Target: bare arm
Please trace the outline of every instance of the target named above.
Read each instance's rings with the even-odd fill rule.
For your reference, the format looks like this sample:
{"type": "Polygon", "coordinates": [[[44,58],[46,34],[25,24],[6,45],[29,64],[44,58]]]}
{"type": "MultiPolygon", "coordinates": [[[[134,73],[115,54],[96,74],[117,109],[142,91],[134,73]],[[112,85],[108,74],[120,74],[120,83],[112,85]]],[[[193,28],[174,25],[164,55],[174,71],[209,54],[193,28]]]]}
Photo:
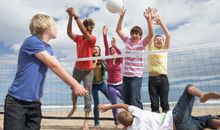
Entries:
{"type": "Polygon", "coordinates": [[[64,82],[70,86],[74,94],[75,95],[80,96],[84,96],[87,92],[70,74],[65,71],[65,70],[60,64],[55,57],[50,55],[47,51],[43,51],[38,53],[34,55],[51,69],[57,76],[61,78],[64,82]]]}
{"type": "MultiPolygon", "coordinates": [[[[70,15],[68,16],[71,17],[71,21],[70,21],[70,17],[69,19],[69,24],[71,22],[71,28],[69,26],[67,27],[71,29],[68,29],[72,32],[72,28],[71,30],[72,26],[72,15],[74,17],[78,27],[79,27],[80,30],[83,35],[90,41],[91,41],[92,37],[91,39],[91,35],[90,35],[81,21],[78,17],[74,9],[74,8],[71,7],[67,9],[66,12],[70,15]]],[[[71,38],[72,36],[70,32],[71,38]]],[[[67,32],[69,32],[68,30],[67,32]]]]}
{"type": "MultiPolygon", "coordinates": [[[[122,53],[118,47],[116,45],[116,41],[114,45],[112,45],[115,49],[118,55],[119,54],[120,55],[121,53],[122,55],[122,53]]],[[[117,63],[122,63],[123,62],[123,58],[122,57],[120,58],[115,59],[119,62],[117,63]]]]}
{"type": "Polygon", "coordinates": [[[120,16],[117,24],[116,31],[116,32],[120,38],[124,41],[125,41],[125,36],[122,30],[122,23],[124,16],[126,12],[126,9],[122,8],[120,12],[120,16]]]}
{"type": "Polygon", "coordinates": [[[160,25],[166,37],[165,39],[165,43],[164,48],[167,49],[169,48],[171,40],[171,37],[169,32],[167,28],[163,22],[161,20],[158,14],[155,18],[155,20],[156,24],[160,25]]]}
{"type": "Polygon", "coordinates": [[[98,107],[101,112],[105,112],[111,109],[116,108],[124,108],[122,109],[128,110],[129,105],[125,104],[115,104],[108,106],[103,105],[105,104],[99,104],[98,107]]]}
{"type": "Polygon", "coordinates": [[[75,20],[81,32],[88,40],[89,41],[93,40],[92,39],[92,38],[91,34],[89,34],[82,22],[78,19],[75,20]]]}
{"type": "Polygon", "coordinates": [[[122,53],[118,47],[116,46],[114,46],[115,50],[116,50],[117,54],[122,54],[122,53]]]}
{"type": "Polygon", "coordinates": [[[149,8],[145,9],[144,16],[147,22],[148,30],[148,34],[144,39],[144,43],[146,43],[146,45],[150,42],[154,35],[153,27],[152,16],[156,14],[155,13],[158,11],[154,8],[147,7],[149,8]]]}
{"type": "Polygon", "coordinates": [[[66,12],[68,13],[69,17],[68,23],[67,26],[67,34],[71,39],[75,41],[76,36],[72,31],[72,19],[73,17],[71,12],[69,12],[71,11],[67,9],[66,12]]]}

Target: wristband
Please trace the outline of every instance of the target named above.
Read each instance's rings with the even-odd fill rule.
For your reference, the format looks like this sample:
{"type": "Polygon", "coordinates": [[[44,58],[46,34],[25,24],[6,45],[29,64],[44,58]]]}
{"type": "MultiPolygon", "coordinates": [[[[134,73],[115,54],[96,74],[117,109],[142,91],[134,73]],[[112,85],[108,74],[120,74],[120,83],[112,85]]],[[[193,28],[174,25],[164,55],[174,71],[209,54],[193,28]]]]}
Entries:
{"type": "Polygon", "coordinates": [[[76,20],[80,17],[77,16],[73,18],[75,19],[76,20]]]}

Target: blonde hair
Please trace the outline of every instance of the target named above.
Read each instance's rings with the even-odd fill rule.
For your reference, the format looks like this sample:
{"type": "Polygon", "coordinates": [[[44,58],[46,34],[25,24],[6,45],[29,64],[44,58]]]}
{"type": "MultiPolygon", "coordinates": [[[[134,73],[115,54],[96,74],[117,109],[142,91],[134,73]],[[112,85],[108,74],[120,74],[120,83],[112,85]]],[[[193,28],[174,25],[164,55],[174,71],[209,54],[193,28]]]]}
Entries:
{"type": "Polygon", "coordinates": [[[53,21],[53,20],[50,16],[43,14],[37,14],[32,17],[29,27],[30,31],[30,32],[32,35],[36,35],[41,37],[43,34],[45,32],[51,29],[53,21]]]}
{"type": "Polygon", "coordinates": [[[119,123],[120,123],[125,126],[127,127],[132,125],[134,117],[133,117],[132,113],[131,113],[127,111],[122,111],[118,114],[118,118],[117,116],[119,123]]]}

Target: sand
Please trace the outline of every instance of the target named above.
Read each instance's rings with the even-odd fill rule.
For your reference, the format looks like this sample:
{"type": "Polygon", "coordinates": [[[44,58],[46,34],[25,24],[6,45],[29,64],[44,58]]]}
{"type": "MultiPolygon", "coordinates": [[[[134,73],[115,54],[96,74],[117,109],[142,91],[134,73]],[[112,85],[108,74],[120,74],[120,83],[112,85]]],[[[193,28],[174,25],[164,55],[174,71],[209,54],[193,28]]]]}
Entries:
{"type": "MultiPolygon", "coordinates": [[[[41,130],[82,130],[83,120],[69,119],[63,119],[59,120],[55,119],[42,119],[41,128],[41,130]]],[[[112,121],[101,120],[100,122],[101,127],[100,130],[118,130],[122,129],[122,128],[121,124],[118,129],[114,128],[114,122],[112,121]]],[[[215,114],[220,113],[220,109],[215,109],[215,111],[212,110],[208,111],[210,113],[207,113],[207,109],[194,109],[193,111],[193,115],[198,115],[211,114],[215,114]]],[[[108,113],[100,113],[100,117],[112,117],[111,111],[106,112],[108,113]]],[[[90,130],[95,130],[95,128],[93,126],[93,120],[89,120],[89,124],[90,130]]],[[[75,116],[83,116],[84,114],[84,112],[82,111],[77,111],[75,114],[75,116]]],[[[1,129],[3,125],[3,116],[1,113],[0,118],[0,130],[2,130],[1,129]]],[[[65,115],[68,113],[60,113],[60,115],[65,115]]],[[[50,113],[44,113],[44,115],[48,114],[50,113]]],[[[218,129],[219,130],[220,130],[220,128],[218,129]]]]}

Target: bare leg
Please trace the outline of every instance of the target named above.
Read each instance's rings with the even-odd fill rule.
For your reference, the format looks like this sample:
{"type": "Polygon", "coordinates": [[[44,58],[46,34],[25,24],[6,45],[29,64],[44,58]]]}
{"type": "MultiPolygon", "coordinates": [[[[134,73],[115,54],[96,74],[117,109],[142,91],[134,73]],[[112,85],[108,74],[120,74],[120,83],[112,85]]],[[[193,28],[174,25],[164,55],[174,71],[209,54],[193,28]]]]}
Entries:
{"type": "Polygon", "coordinates": [[[210,99],[220,99],[220,94],[216,92],[208,92],[210,93],[206,93],[200,97],[200,102],[205,102],[210,99]]]}
{"type": "Polygon", "coordinates": [[[76,105],[73,105],[73,107],[71,111],[69,112],[68,117],[71,117],[75,112],[77,108],[76,105]]]}
{"type": "Polygon", "coordinates": [[[201,91],[194,86],[193,85],[189,87],[188,90],[188,91],[191,95],[196,96],[200,98],[200,102],[205,102],[210,99],[220,99],[220,94],[216,92],[210,92],[206,93],[201,91]]]}
{"type": "Polygon", "coordinates": [[[94,126],[92,130],[100,130],[100,126],[94,126]]]}
{"type": "MultiPolygon", "coordinates": [[[[84,122],[83,126],[83,130],[89,130],[89,125],[88,127],[89,121],[90,120],[85,119],[84,122]]],[[[85,117],[89,117],[90,113],[91,112],[85,112],[85,117]]]]}
{"type": "Polygon", "coordinates": [[[119,128],[119,125],[115,125],[114,128],[115,129],[119,128]]]}
{"type": "Polygon", "coordinates": [[[68,117],[71,117],[75,112],[77,108],[77,97],[73,95],[75,94],[72,93],[72,102],[73,106],[71,111],[68,113],[68,117]]]}

